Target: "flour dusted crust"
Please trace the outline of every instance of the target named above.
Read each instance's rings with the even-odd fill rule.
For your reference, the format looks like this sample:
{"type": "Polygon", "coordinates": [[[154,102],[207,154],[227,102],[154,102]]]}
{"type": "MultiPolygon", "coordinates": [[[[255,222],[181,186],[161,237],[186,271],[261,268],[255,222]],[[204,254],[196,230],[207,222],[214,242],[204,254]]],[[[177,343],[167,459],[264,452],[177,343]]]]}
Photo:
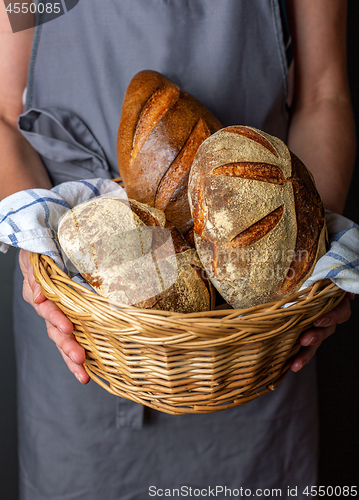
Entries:
{"type": "Polygon", "coordinates": [[[326,230],[323,206],[311,175],[299,159],[293,155],[281,140],[251,127],[232,126],[221,130],[210,137],[200,147],[192,166],[189,182],[189,199],[194,225],[194,237],[199,256],[212,282],[228,303],[237,308],[247,308],[258,304],[281,299],[300,288],[312,271],[317,260],[326,252],[326,230]]]}
{"type": "Polygon", "coordinates": [[[135,75],[127,88],[123,103],[117,139],[117,150],[118,164],[127,194],[131,198],[164,211],[167,217],[181,232],[193,247],[193,224],[188,203],[187,189],[189,173],[192,162],[200,144],[214,132],[222,128],[220,123],[199,101],[161,74],[150,70],[144,70],[135,75]]]}
{"type": "Polygon", "coordinates": [[[132,200],[125,200],[115,197],[99,197],[77,206],[65,214],[60,223],[58,231],[58,238],[62,248],[69,259],[81,274],[98,293],[113,302],[145,308],[159,309],[180,312],[195,312],[209,310],[213,307],[214,295],[212,285],[205,277],[203,266],[199,260],[196,251],[188,246],[179,231],[167,221],[164,212],[132,200]]]}

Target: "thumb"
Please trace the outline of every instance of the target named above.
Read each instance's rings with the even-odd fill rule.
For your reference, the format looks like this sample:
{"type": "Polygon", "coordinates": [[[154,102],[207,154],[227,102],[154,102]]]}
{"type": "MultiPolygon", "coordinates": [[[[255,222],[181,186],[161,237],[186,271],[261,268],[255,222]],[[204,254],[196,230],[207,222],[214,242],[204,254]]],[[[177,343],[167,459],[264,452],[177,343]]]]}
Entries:
{"type": "Polygon", "coordinates": [[[46,300],[46,298],[41,289],[40,285],[36,281],[33,272],[33,267],[30,260],[30,252],[27,250],[20,249],[19,259],[20,267],[24,277],[24,282],[28,284],[31,289],[33,296],[33,302],[37,304],[41,303],[46,300]]]}

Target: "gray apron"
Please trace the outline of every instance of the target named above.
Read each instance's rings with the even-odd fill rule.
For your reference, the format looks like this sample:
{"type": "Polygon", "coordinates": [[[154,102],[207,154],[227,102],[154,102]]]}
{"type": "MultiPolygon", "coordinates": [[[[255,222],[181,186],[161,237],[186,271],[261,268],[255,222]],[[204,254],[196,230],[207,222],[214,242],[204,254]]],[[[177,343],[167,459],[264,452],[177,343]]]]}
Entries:
{"type": "MultiPolygon", "coordinates": [[[[303,498],[301,491],[316,481],[317,427],[315,371],[314,362],[297,374],[291,373],[275,391],[240,407],[214,414],[171,416],[111,395],[93,382],[83,387],[67,369],[54,344],[48,339],[43,321],[21,298],[22,279],[17,269],[15,293],[15,321],[18,373],[18,399],[20,486],[21,500],[140,500],[162,493],[178,494],[207,498],[217,486],[217,498],[228,498],[228,488],[235,494],[241,488],[248,490],[282,488],[282,498],[287,498],[287,488],[298,488],[297,498],[303,498]]],[[[28,81],[25,111],[19,118],[19,129],[41,156],[55,184],[66,180],[117,176],[116,137],[122,102],[127,85],[134,74],[143,69],[157,70],[200,99],[224,125],[243,124],[258,127],[285,140],[287,131],[286,101],[289,85],[283,26],[278,0],[83,0],[67,14],[36,29],[28,81]]]]}

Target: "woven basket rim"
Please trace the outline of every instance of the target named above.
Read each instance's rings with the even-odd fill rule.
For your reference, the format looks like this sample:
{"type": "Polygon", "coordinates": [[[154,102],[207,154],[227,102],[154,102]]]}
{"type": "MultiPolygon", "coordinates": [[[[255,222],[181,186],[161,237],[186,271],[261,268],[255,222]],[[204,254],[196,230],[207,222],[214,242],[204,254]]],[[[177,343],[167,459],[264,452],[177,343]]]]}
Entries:
{"type": "Polygon", "coordinates": [[[260,329],[271,326],[279,319],[280,325],[287,324],[293,317],[297,317],[309,324],[322,314],[320,309],[315,315],[315,305],[318,300],[346,294],[330,280],[321,280],[302,290],[294,293],[281,301],[265,303],[246,309],[220,309],[195,313],[178,313],[169,311],[146,309],[141,309],[134,306],[124,305],[112,302],[79,284],[74,282],[56,265],[51,257],[41,254],[31,253],[31,261],[33,265],[35,278],[40,284],[45,294],[50,298],[56,293],[62,298],[63,302],[78,303],[82,309],[91,311],[96,308],[109,321],[121,321],[138,322],[139,326],[146,329],[144,325],[150,330],[146,333],[162,340],[167,337],[174,337],[185,332],[192,337],[201,335],[201,329],[205,330],[204,337],[215,340],[218,335],[218,327],[222,328],[220,336],[223,341],[225,336],[230,341],[233,328],[255,328],[258,323],[260,329]],[[45,265],[51,270],[51,278],[44,270],[45,265]],[[228,328],[228,334],[224,331],[228,328]]]}
{"type": "Polygon", "coordinates": [[[298,302],[298,299],[304,298],[309,299],[323,287],[334,289],[340,288],[332,280],[328,278],[320,280],[305,288],[291,294],[282,300],[267,302],[247,308],[213,309],[215,310],[187,313],[175,312],[157,309],[153,309],[139,308],[135,306],[113,301],[101,296],[95,292],[74,281],[62,270],[58,266],[51,257],[44,254],[40,254],[30,251],[32,263],[36,262],[36,259],[44,259],[63,279],[63,281],[85,296],[102,303],[121,310],[141,312],[151,315],[155,315],[168,316],[173,318],[178,317],[182,319],[189,318],[199,318],[209,316],[223,316],[227,310],[231,316],[235,316],[251,314],[258,310],[265,309],[272,310],[281,308],[289,303],[288,308],[294,308],[298,302]]]}

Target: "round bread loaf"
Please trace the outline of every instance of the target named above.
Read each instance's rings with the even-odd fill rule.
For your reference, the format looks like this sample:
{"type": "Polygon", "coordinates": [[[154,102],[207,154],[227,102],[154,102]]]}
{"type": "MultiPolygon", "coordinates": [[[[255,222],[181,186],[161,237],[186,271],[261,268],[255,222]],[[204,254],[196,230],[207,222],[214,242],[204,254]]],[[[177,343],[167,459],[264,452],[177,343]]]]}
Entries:
{"type": "Polygon", "coordinates": [[[222,127],[220,123],[203,104],[158,72],[145,70],[136,74],[129,84],[124,98],[117,137],[117,154],[119,168],[128,197],[164,211],[167,217],[182,233],[189,244],[193,245],[193,224],[188,203],[188,196],[187,192],[189,171],[194,157],[200,144],[214,132],[222,127]]]}
{"type": "Polygon", "coordinates": [[[180,312],[196,312],[210,310],[213,306],[213,287],[206,277],[196,252],[193,248],[189,248],[179,231],[167,221],[163,212],[132,200],[126,200],[116,197],[99,197],[79,205],[67,212],[60,222],[58,230],[58,239],[63,250],[74,266],[91,286],[101,295],[113,302],[145,308],[159,309],[180,312]]]}
{"type": "Polygon", "coordinates": [[[305,166],[287,147],[282,141],[254,128],[239,126],[226,127],[214,134],[201,145],[192,166],[189,182],[189,199],[194,225],[194,235],[197,251],[211,281],[227,302],[236,308],[246,308],[263,303],[279,300],[298,290],[311,273],[316,262],[326,251],[326,229],[323,206],[312,176],[305,166]]]}

